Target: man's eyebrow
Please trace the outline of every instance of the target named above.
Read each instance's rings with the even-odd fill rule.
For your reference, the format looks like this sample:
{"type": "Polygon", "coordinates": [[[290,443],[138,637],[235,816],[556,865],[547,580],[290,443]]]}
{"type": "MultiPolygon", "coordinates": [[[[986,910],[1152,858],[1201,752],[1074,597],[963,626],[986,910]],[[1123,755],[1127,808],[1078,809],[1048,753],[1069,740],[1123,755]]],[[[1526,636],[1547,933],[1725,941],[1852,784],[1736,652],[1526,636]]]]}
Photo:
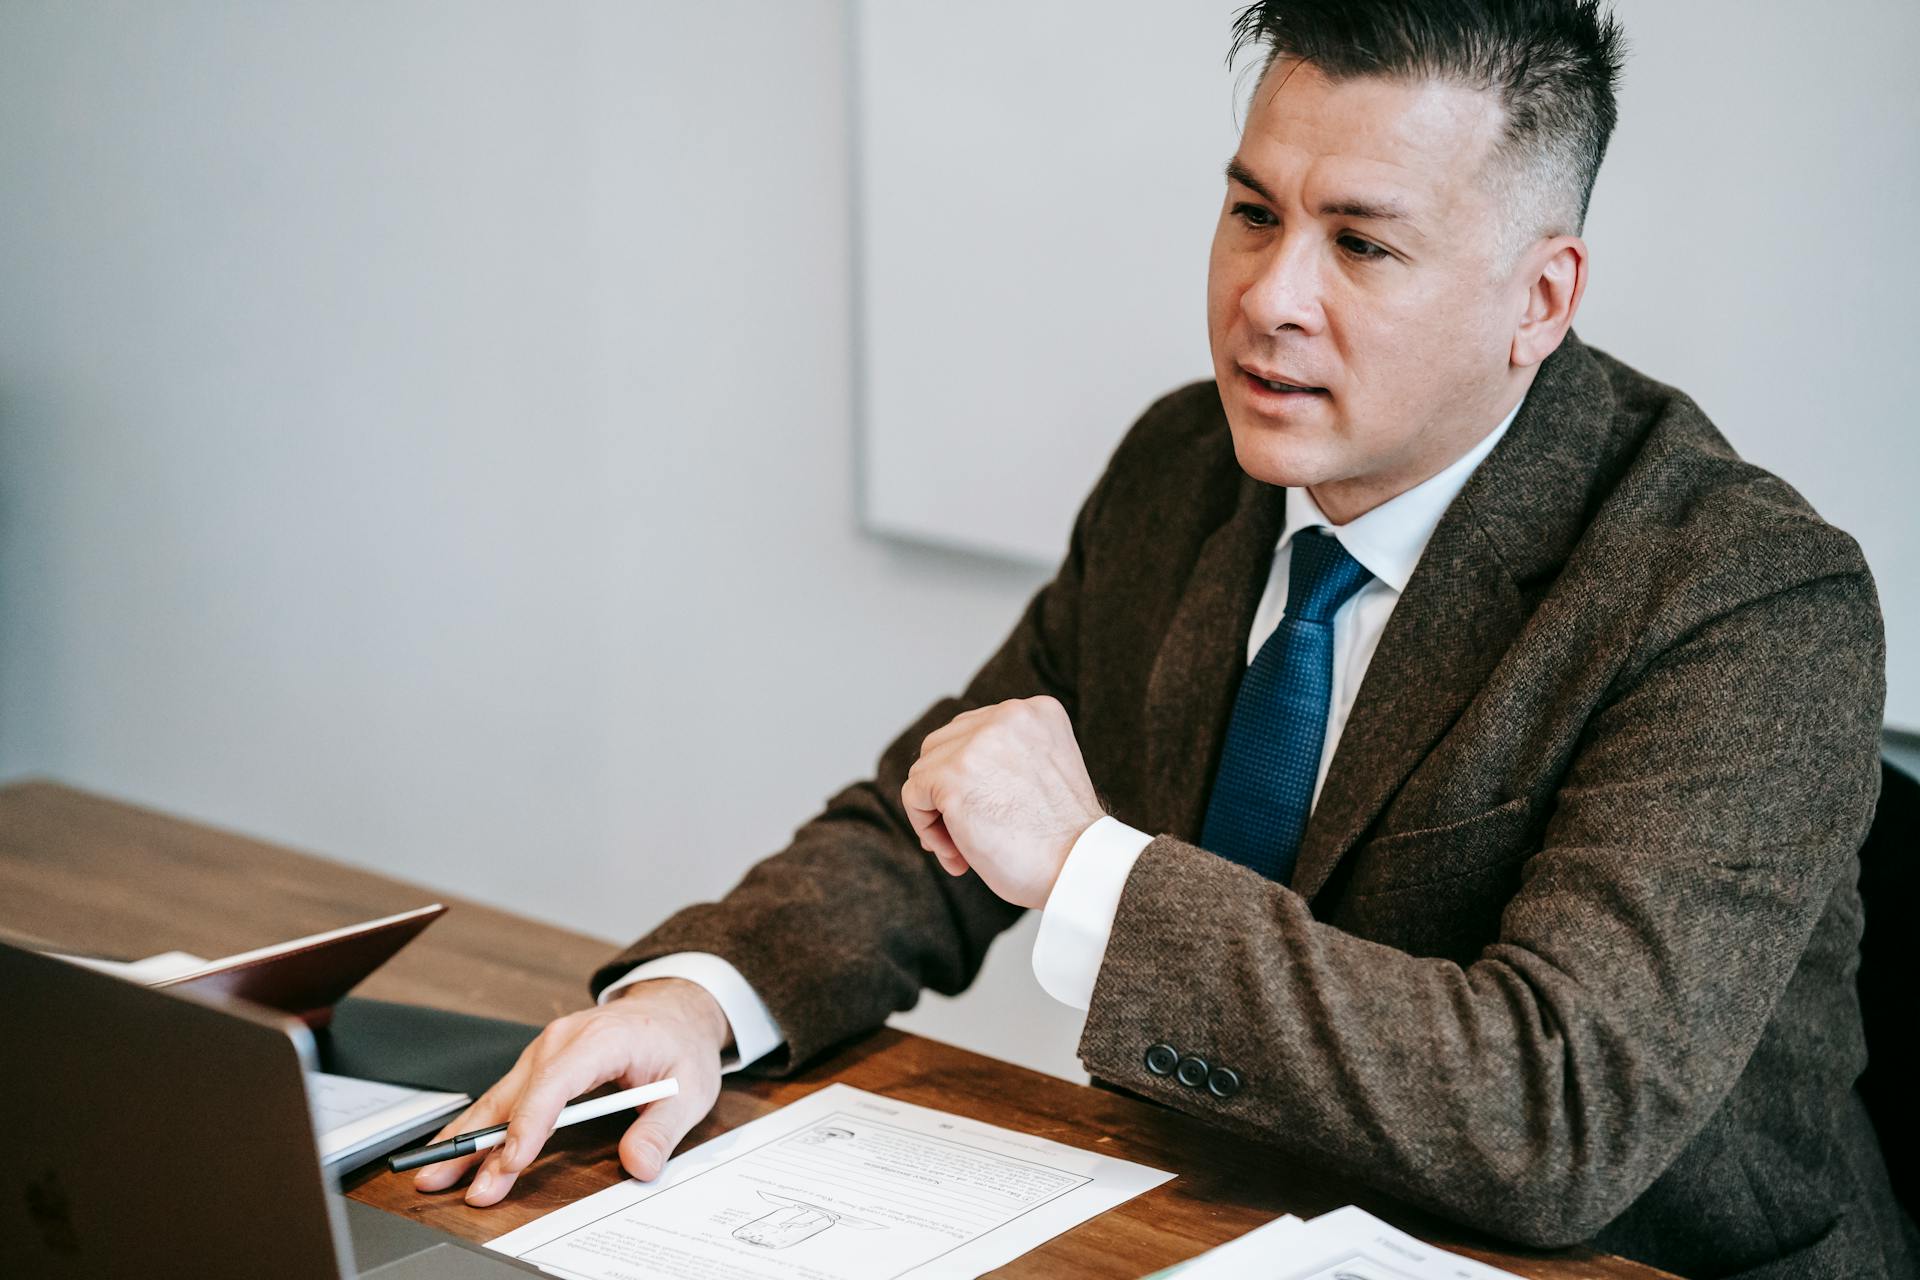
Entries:
{"type": "MultiPolygon", "coordinates": [[[[1412,221],[1411,215],[1399,205],[1389,202],[1378,202],[1346,198],[1322,204],[1317,212],[1323,216],[1340,216],[1363,220],[1390,221],[1412,221]]],[[[1226,179],[1248,188],[1270,203],[1277,203],[1274,197],[1259,180],[1242,162],[1236,158],[1229,161],[1226,167],[1226,179]]]]}
{"type": "Polygon", "coordinates": [[[1253,173],[1236,157],[1229,160],[1225,170],[1226,178],[1231,182],[1237,183],[1250,189],[1270,203],[1278,203],[1272,195],[1253,173]]]}
{"type": "Polygon", "coordinates": [[[1323,215],[1342,216],[1360,220],[1411,221],[1411,215],[1400,206],[1389,202],[1369,202],[1350,198],[1326,203],[1320,206],[1319,212],[1323,215]]]}

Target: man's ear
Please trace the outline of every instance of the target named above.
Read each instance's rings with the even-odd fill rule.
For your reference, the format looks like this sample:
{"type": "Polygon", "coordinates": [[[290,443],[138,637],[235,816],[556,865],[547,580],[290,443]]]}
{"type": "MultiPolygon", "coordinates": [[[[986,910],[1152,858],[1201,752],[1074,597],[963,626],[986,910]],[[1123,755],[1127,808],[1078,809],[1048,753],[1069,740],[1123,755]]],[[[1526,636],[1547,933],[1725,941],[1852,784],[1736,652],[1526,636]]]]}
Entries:
{"type": "Polygon", "coordinates": [[[1587,246],[1579,236],[1563,235],[1542,241],[1527,253],[1520,269],[1521,279],[1527,281],[1525,299],[1512,342],[1511,361],[1517,369],[1535,366],[1556,350],[1571,327],[1587,283],[1587,246]]]}

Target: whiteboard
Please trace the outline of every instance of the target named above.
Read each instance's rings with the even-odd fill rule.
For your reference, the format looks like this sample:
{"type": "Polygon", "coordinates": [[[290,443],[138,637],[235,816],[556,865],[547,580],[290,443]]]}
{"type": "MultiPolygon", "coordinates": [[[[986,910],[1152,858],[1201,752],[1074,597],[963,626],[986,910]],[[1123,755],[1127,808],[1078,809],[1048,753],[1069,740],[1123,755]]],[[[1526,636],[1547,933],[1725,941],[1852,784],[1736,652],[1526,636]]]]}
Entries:
{"type": "MultiPolygon", "coordinates": [[[[1160,393],[1210,373],[1204,313],[1207,250],[1256,53],[1232,73],[1223,64],[1235,4],[1073,0],[854,0],[852,10],[860,497],[864,522],[876,532],[1050,565],[1062,554],[1074,512],[1125,428],[1160,393]]],[[[1904,62],[1920,39],[1920,7],[1909,0],[1836,0],[1816,24],[1781,0],[1624,0],[1615,6],[1630,39],[1618,127],[1590,211],[1591,282],[1576,325],[1584,340],[1693,395],[1744,456],[1780,474],[1862,544],[1877,578],[1889,635],[1889,721],[1920,725],[1920,423],[1900,378],[1920,341],[1920,320],[1906,300],[1920,285],[1920,241],[1907,227],[1920,205],[1920,85],[1904,62]]]]}
{"type": "Polygon", "coordinates": [[[865,518],[873,529],[1039,562],[1058,560],[1075,510],[1126,426],[1160,393],[1211,373],[1204,321],[1208,245],[1238,127],[1224,50],[1233,4],[1150,1],[995,0],[959,5],[923,0],[873,0],[859,5],[856,37],[859,288],[865,518]]]}

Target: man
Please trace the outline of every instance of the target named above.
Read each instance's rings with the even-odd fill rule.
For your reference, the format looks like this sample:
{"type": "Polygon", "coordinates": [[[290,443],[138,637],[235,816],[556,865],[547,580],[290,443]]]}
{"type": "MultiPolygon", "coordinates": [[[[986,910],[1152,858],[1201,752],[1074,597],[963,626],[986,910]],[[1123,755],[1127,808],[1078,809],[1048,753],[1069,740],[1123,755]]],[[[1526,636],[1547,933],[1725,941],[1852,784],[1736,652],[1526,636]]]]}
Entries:
{"type": "MultiPolygon", "coordinates": [[[[1853,860],[1874,806],[1884,658],[1876,598],[1859,550],[1781,482],[1740,460],[1689,399],[1582,345],[1570,332],[1589,269],[1579,229],[1613,122],[1620,36],[1593,0],[1269,0],[1242,13],[1235,40],[1267,46],[1214,239],[1208,303],[1215,376],[1148,409],[1085,504],[1061,570],[960,698],[942,701],[722,902],[688,907],[595,976],[600,1006],[559,1020],[454,1128],[510,1120],[510,1140],[477,1172],[468,1200],[495,1203],[536,1154],[560,1105],[599,1083],[679,1076],[681,1096],[646,1109],[620,1143],[624,1166],[646,1179],[715,1100],[723,1055],[782,1073],[934,989],[966,987],[991,940],[1028,907],[1044,911],[1034,966],[1045,988],[1088,1013],[1080,1053],[1095,1076],[1361,1177],[1395,1195],[1520,1242],[1586,1242],[1695,1276],[1894,1276],[1914,1264],[1853,1084],[1864,1059],[1852,978],[1860,925],[1853,860]]],[[[469,1161],[423,1172],[423,1189],[453,1185],[469,1161]]]]}

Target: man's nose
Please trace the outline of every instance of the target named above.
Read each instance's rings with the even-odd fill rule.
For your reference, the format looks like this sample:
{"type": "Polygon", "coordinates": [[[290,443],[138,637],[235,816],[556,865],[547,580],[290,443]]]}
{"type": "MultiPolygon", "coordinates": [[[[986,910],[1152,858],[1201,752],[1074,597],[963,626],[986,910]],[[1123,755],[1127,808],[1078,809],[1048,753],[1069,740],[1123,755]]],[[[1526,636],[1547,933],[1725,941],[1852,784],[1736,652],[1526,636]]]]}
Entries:
{"type": "Polygon", "coordinates": [[[1259,265],[1257,273],[1241,297],[1241,308],[1255,331],[1271,334],[1290,328],[1309,333],[1317,332],[1322,322],[1320,267],[1308,236],[1297,234],[1280,237],[1259,265]]]}

